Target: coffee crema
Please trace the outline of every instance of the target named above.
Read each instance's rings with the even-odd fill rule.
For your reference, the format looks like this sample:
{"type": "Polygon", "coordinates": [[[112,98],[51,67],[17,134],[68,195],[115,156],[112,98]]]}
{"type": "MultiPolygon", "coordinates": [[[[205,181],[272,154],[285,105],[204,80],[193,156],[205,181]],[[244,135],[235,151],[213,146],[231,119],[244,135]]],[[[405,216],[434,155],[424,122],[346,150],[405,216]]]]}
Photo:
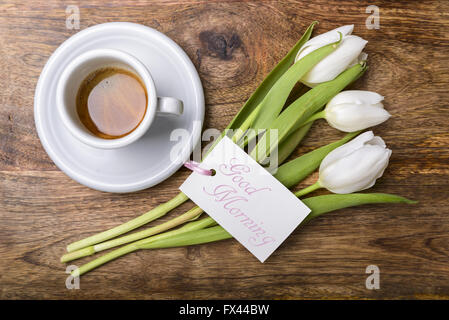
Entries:
{"type": "Polygon", "coordinates": [[[148,96],[145,86],[140,78],[135,74],[127,70],[114,67],[106,67],[95,71],[88,75],[81,84],[76,97],[76,105],[78,116],[87,129],[96,136],[105,139],[116,139],[127,135],[136,129],[144,118],[147,108],[148,96]]]}

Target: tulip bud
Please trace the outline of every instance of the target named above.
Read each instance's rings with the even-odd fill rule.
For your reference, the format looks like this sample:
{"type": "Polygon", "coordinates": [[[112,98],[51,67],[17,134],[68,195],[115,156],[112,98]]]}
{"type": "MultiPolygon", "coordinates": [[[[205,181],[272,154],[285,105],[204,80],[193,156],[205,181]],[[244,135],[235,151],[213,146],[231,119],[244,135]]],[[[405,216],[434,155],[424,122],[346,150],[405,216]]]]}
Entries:
{"type": "Polygon", "coordinates": [[[380,178],[388,164],[389,159],[391,155],[391,150],[386,148],[384,141],[379,137],[374,135],[371,130],[360,135],[351,141],[331,151],[323,160],[319,169],[319,179],[318,184],[332,192],[342,194],[350,193],[370,188],[375,184],[376,179],[380,178]]]}
{"type": "Polygon", "coordinates": [[[377,125],[387,120],[391,115],[383,108],[383,104],[381,102],[385,98],[377,93],[368,91],[356,90],[342,91],[329,101],[324,111],[325,117],[330,126],[345,132],[352,132],[365,129],[369,127],[377,125]]]}
{"type": "Polygon", "coordinates": [[[332,80],[345,70],[362,60],[366,60],[367,54],[361,53],[367,42],[367,41],[357,36],[351,35],[354,25],[346,25],[317,36],[306,42],[299,50],[295,59],[295,62],[319,48],[331,43],[338,41],[340,34],[344,37],[337,49],[322,60],[311,69],[300,81],[310,87],[313,87],[320,83],[332,80]]]}

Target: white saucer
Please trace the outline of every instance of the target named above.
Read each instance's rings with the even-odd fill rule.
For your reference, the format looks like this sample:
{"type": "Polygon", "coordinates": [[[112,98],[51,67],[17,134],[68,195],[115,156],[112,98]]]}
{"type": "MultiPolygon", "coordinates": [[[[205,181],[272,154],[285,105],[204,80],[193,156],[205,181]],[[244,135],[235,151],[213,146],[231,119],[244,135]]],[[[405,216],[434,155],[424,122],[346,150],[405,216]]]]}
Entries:
{"type": "Polygon", "coordinates": [[[36,88],[34,106],[35,123],[39,137],[47,153],[57,166],[71,178],[91,188],[108,192],[132,192],[150,187],[168,178],[187,160],[195,145],[199,142],[204,114],[204,95],[199,76],[192,62],[183,50],[173,41],[162,33],[148,27],[133,23],[115,22],[94,26],[79,32],[63,43],[50,57],[41,74],[36,88]],[[184,101],[184,114],[179,117],[157,117],[145,136],[129,146],[113,150],[102,150],[93,148],[82,143],[72,136],[63,125],[56,110],[55,93],[57,82],[62,71],[71,59],[88,50],[97,48],[113,48],[125,51],[135,56],[147,66],[154,79],[158,95],[175,97],[184,101]],[[170,133],[177,128],[186,129],[188,139],[184,139],[175,159],[170,160],[170,153],[175,144],[178,148],[180,141],[170,141],[170,133]]]}

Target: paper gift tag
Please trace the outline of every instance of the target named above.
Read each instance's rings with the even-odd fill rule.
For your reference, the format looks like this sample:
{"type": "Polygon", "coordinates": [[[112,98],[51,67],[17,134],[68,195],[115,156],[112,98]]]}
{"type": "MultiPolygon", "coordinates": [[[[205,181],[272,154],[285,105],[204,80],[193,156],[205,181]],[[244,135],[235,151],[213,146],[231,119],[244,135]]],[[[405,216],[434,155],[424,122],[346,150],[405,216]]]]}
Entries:
{"type": "Polygon", "coordinates": [[[263,263],[301,222],[311,210],[283,185],[239,147],[225,136],[214,148],[201,164],[203,169],[214,169],[216,173],[214,176],[208,176],[193,172],[181,186],[180,190],[184,193],[244,246],[263,263]]]}

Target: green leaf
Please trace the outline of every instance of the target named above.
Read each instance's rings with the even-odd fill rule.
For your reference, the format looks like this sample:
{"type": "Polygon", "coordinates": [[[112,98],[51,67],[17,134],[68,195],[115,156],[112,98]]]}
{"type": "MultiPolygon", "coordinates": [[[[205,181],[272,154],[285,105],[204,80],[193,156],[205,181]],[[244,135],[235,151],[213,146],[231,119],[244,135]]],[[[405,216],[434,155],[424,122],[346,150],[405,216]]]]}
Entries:
{"type": "Polygon", "coordinates": [[[310,129],[313,123],[309,123],[300,128],[288,136],[278,147],[278,163],[280,164],[284,162],[296,148],[308,132],[310,129]]]}
{"type": "MultiPolygon", "coordinates": [[[[400,203],[413,204],[417,202],[396,195],[380,193],[368,193],[364,194],[358,193],[353,194],[332,194],[313,197],[302,200],[312,211],[306,218],[301,225],[322,214],[344,208],[366,204],[385,203],[400,203]]],[[[232,236],[220,226],[216,226],[205,229],[188,232],[172,237],[158,241],[153,242],[140,248],[144,249],[150,249],[175,247],[202,244],[231,238],[232,236]]]]}
{"type": "Polygon", "coordinates": [[[298,50],[308,41],[317,22],[315,20],[308,28],[302,37],[280,62],[276,66],[268,75],[254,92],[227,127],[225,129],[238,129],[245,120],[262,101],[273,86],[290,67],[293,63],[298,50]]]}
{"type": "MultiPolygon", "coordinates": [[[[301,38],[287,54],[274,68],[267,76],[257,88],[221,134],[221,136],[217,138],[207,152],[209,153],[221,139],[225,135],[227,134],[228,130],[237,130],[242,127],[246,120],[251,116],[255,118],[256,114],[252,112],[260,112],[261,108],[256,109],[264,99],[270,90],[274,85],[290,67],[293,63],[298,51],[309,39],[312,33],[314,27],[317,23],[315,20],[308,28],[301,38]]],[[[267,110],[263,110],[263,112],[272,112],[268,107],[267,110]]]]}
{"type": "Polygon", "coordinates": [[[358,64],[341,73],[336,79],[318,85],[310,90],[300,97],[287,107],[271,125],[266,133],[262,137],[250,155],[259,162],[263,163],[266,158],[275,148],[279,144],[288,137],[288,135],[300,128],[314,113],[318,111],[332,98],[348,85],[360,77],[366,69],[365,65],[358,64]],[[277,130],[277,139],[270,139],[270,130],[277,130]]]}
{"type": "Polygon", "coordinates": [[[366,204],[383,203],[399,203],[414,204],[418,202],[400,196],[382,193],[353,193],[351,194],[331,194],[318,196],[307,198],[302,200],[312,211],[303,222],[304,223],[322,214],[344,208],[366,204]]]}
{"type": "Polygon", "coordinates": [[[350,133],[346,135],[342,139],[319,148],[305,154],[280,166],[274,176],[277,179],[288,188],[290,188],[296,185],[318,168],[321,162],[328,153],[352,139],[360,133],[360,131],[358,132],[350,133]]]}
{"type": "Polygon", "coordinates": [[[277,118],[283,107],[295,84],[313,68],[320,61],[335,50],[341,41],[341,36],[338,41],[319,48],[293,64],[276,82],[261,102],[262,107],[256,118],[251,126],[254,129],[267,129],[273,121],[277,118]]]}

